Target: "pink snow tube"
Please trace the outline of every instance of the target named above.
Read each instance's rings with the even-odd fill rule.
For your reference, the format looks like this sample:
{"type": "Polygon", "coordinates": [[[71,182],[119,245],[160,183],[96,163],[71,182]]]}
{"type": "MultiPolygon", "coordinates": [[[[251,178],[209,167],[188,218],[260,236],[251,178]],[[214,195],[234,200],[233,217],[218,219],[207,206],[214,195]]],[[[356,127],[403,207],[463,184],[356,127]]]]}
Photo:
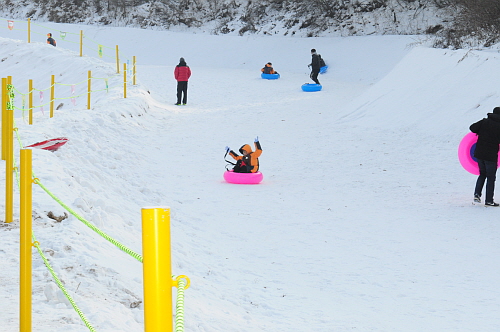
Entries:
{"type": "MultiPolygon", "coordinates": [[[[464,169],[474,175],[479,175],[479,169],[478,165],[477,160],[474,156],[474,152],[476,147],[477,139],[477,134],[470,132],[464,136],[459,145],[458,152],[458,157],[461,164],[464,169]]],[[[499,152],[499,160],[500,158],[500,150],[499,152]]]]}
{"type": "Polygon", "coordinates": [[[234,172],[232,170],[224,172],[224,178],[228,183],[239,184],[256,184],[260,183],[263,179],[263,175],[261,172],[249,173],[240,173],[234,172]]]}

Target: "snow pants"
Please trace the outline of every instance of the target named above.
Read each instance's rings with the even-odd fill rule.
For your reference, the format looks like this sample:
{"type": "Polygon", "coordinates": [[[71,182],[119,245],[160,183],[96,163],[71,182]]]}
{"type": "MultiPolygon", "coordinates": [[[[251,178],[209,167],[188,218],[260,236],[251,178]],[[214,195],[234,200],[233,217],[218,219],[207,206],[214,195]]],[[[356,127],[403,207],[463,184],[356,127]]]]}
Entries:
{"type": "Polygon", "coordinates": [[[318,76],[319,72],[313,72],[315,71],[311,72],[310,77],[316,84],[320,84],[319,79],[318,81],[318,76]]]}
{"type": "Polygon", "coordinates": [[[177,104],[181,104],[181,98],[182,100],[182,104],[187,104],[187,97],[188,81],[178,81],[177,88],[177,104]]]}
{"type": "Polygon", "coordinates": [[[493,202],[494,191],[495,185],[497,166],[497,162],[492,161],[488,161],[477,159],[478,164],[480,173],[477,180],[474,194],[481,196],[482,190],[486,180],[486,192],[485,203],[493,202]]]}

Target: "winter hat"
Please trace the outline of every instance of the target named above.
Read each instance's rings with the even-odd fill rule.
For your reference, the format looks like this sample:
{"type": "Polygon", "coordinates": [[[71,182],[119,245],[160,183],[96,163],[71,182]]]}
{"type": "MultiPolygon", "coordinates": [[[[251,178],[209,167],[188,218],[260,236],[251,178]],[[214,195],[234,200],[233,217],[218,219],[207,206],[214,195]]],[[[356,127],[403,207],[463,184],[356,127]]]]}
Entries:
{"type": "Polygon", "coordinates": [[[266,63],[269,65],[272,65],[272,63],[270,62],[266,63]]]}
{"type": "Polygon", "coordinates": [[[181,62],[185,62],[185,60],[182,56],[179,61],[181,62]]]}
{"type": "Polygon", "coordinates": [[[311,53],[316,53],[316,49],[311,49],[311,53]]]}
{"type": "Polygon", "coordinates": [[[495,107],[493,110],[493,114],[497,114],[500,115],[500,107],[495,107]]]}

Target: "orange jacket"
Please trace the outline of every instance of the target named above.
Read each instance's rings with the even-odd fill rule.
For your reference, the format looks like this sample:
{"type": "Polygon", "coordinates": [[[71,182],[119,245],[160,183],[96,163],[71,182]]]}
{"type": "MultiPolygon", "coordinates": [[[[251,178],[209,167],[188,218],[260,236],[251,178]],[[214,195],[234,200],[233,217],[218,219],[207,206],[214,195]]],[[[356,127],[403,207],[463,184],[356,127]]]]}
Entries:
{"type": "Polygon", "coordinates": [[[260,144],[260,142],[254,142],[256,151],[254,153],[252,150],[250,146],[251,145],[246,144],[241,147],[239,151],[243,154],[243,150],[247,152],[247,155],[240,156],[233,151],[232,150],[228,153],[236,160],[242,160],[247,166],[251,166],[250,172],[253,173],[257,172],[259,168],[259,162],[258,157],[260,157],[262,150],[260,144]]]}

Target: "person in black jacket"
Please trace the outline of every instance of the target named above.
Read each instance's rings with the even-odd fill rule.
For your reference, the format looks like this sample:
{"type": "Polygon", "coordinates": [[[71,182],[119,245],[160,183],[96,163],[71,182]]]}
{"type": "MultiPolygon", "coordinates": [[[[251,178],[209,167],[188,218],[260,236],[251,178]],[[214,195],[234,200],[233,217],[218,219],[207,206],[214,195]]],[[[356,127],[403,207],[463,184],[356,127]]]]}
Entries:
{"type": "Polygon", "coordinates": [[[474,156],[477,160],[480,173],[476,182],[474,194],[474,202],[481,202],[482,189],[486,180],[486,189],[485,206],[499,206],[499,204],[494,202],[493,198],[495,185],[500,139],[500,107],[495,107],[492,114],[488,112],[487,117],[471,125],[470,130],[478,135],[474,156]]]}
{"type": "Polygon", "coordinates": [[[320,83],[318,79],[318,75],[320,71],[321,66],[320,63],[320,57],[321,56],[316,53],[316,49],[311,49],[312,60],[310,65],[309,63],[309,67],[311,67],[311,72],[310,77],[315,83],[320,85],[320,83]]]}

